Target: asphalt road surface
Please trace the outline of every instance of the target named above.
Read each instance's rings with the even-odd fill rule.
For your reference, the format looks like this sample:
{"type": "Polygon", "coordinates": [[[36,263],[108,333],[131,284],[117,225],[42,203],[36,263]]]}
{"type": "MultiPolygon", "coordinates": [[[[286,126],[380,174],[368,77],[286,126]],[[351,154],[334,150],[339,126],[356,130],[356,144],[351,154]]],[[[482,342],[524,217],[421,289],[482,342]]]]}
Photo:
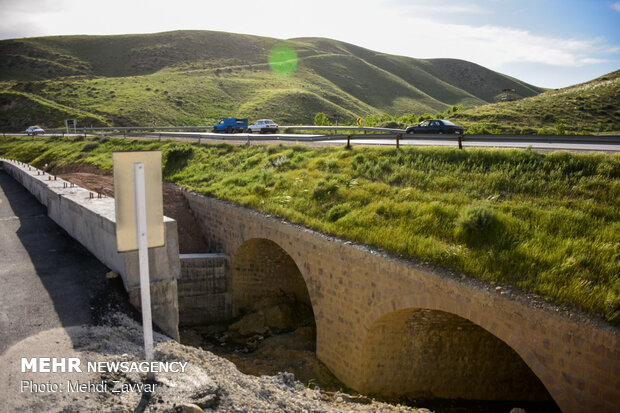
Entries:
{"type": "MultiPolygon", "coordinates": [[[[570,141],[571,137],[567,137],[566,141],[557,141],[557,136],[547,141],[542,136],[530,141],[520,138],[514,139],[509,136],[503,136],[497,139],[486,137],[478,140],[475,135],[464,136],[463,147],[512,148],[519,148],[524,149],[530,147],[539,150],[559,151],[563,150],[570,151],[585,151],[620,152],[620,142],[600,142],[570,141]]],[[[288,141],[303,144],[309,143],[313,146],[342,145],[346,144],[348,140],[323,135],[299,134],[266,134],[262,135],[256,134],[221,134],[217,135],[193,132],[157,133],[140,135],[143,137],[158,138],[164,139],[168,138],[197,140],[199,137],[204,144],[215,139],[219,141],[228,141],[232,143],[246,143],[248,138],[254,141],[270,141],[275,143],[288,141]]],[[[419,135],[415,136],[405,134],[400,141],[400,145],[459,147],[456,134],[452,139],[434,139],[430,136],[419,135]]],[[[351,139],[351,143],[355,145],[381,145],[396,146],[396,139],[375,137],[364,138],[358,135],[351,139]]]]}
{"type": "Polygon", "coordinates": [[[48,217],[46,209],[23,187],[0,169],[0,354],[4,353],[11,345],[39,332],[53,328],[91,323],[92,298],[103,291],[106,285],[105,275],[108,269],[48,217]]]}

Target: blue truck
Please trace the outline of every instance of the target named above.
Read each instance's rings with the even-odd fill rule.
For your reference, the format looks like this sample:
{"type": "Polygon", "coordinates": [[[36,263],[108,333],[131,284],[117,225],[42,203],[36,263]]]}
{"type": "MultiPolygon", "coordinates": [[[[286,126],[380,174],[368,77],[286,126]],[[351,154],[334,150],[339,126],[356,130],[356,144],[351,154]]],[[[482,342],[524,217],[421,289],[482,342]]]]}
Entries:
{"type": "Polygon", "coordinates": [[[213,133],[242,133],[248,131],[248,119],[246,118],[242,119],[238,118],[222,118],[219,123],[213,125],[213,133]]]}

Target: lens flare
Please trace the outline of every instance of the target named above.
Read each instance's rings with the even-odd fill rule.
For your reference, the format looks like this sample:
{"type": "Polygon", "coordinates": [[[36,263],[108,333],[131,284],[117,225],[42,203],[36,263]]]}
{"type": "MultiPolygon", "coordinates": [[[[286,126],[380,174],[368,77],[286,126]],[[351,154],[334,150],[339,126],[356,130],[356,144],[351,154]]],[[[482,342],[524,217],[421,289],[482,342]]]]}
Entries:
{"type": "Polygon", "coordinates": [[[297,54],[293,48],[285,44],[280,44],[273,47],[269,54],[269,65],[274,72],[283,75],[291,75],[296,69],[298,62],[297,54]]]}

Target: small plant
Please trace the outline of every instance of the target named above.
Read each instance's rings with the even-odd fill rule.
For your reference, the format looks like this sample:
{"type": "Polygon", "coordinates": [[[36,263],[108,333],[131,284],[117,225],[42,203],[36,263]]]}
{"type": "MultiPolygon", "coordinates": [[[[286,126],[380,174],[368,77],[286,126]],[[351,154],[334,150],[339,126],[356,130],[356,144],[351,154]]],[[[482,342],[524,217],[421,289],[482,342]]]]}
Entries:
{"type": "Polygon", "coordinates": [[[378,127],[385,128],[400,129],[404,129],[406,125],[403,123],[398,122],[394,121],[388,121],[384,122],[380,122],[382,123],[378,124],[378,127]]]}
{"type": "Polygon", "coordinates": [[[557,122],[555,126],[556,135],[565,135],[566,133],[566,128],[564,122],[560,120],[560,121],[557,122]]]}
{"type": "Polygon", "coordinates": [[[97,148],[100,145],[99,142],[94,141],[85,143],[82,148],[82,152],[90,152],[97,148]]]}
{"type": "Polygon", "coordinates": [[[486,124],[477,124],[470,126],[465,132],[465,134],[483,135],[487,135],[498,134],[501,132],[499,129],[490,127],[486,124]]]}
{"type": "Polygon", "coordinates": [[[280,156],[277,157],[272,163],[274,167],[278,170],[285,170],[287,166],[291,163],[289,158],[288,158],[285,153],[284,155],[280,156]]]}
{"type": "Polygon", "coordinates": [[[332,172],[336,172],[338,169],[338,164],[336,160],[331,159],[326,161],[326,167],[328,171],[332,172]]]}
{"type": "Polygon", "coordinates": [[[181,169],[186,166],[193,153],[193,147],[188,145],[178,146],[173,145],[168,147],[164,147],[162,153],[162,165],[164,176],[167,176],[181,169]]]}
{"type": "Polygon", "coordinates": [[[474,247],[483,246],[491,242],[498,237],[492,232],[501,230],[498,220],[493,210],[487,206],[482,204],[468,206],[457,220],[456,225],[455,235],[457,239],[463,241],[467,244],[474,247]]]}
{"type": "Polygon", "coordinates": [[[327,213],[326,218],[329,222],[334,222],[338,220],[346,215],[350,212],[350,207],[346,204],[339,204],[330,209],[327,213]]]}
{"type": "Polygon", "coordinates": [[[536,134],[539,135],[552,135],[553,133],[553,132],[550,128],[544,127],[540,127],[542,128],[539,128],[536,134]]]}
{"type": "Polygon", "coordinates": [[[318,201],[323,201],[335,195],[338,189],[337,183],[333,181],[319,180],[315,186],[312,192],[312,198],[318,201]]]}
{"type": "Polygon", "coordinates": [[[332,126],[332,124],[327,117],[323,112],[318,112],[315,116],[314,121],[314,125],[319,126],[332,126]]]}

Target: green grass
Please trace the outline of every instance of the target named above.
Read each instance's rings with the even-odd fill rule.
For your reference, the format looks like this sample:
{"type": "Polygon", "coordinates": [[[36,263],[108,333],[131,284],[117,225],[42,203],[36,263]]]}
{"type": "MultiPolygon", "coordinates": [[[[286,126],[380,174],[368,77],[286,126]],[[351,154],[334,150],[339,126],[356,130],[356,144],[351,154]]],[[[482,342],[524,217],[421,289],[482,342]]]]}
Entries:
{"type": "Polygon", "coordinates": [[[112,169],[111,151],[159,149],[163,152],[164,179],[207,195],[227,200],[338,236],[384,249],[394,254],[430,262],[489,281],[538,293],[552,302],[569,304],[617,323],[620,313],[620,155],[558,153],[542,154],[527,150],[505,150],[426,148],[391,148],[357,147],[353,149],[268,146],[197,145],[170,141],[148,141],[113,139],[80,140],[0,137],[0,156],[51,167],[63,164],[88,163],[105,170],[112,169]]]}
{"type": "Polygon", "coordinates": [[[515,101],[487,105],[459,112],[452,120],[477,132],[484,129],[498,133],[525,134],[591,134],[620,132],[620,107],[617,102],[620,91],[620,71],[616,71],[588,82],[562,89],[549,91],[533,97],[515,101]]]}
{"type": "Polygon", "coordinates": [[[65,119],[77,119],[80,124],[86,124],[107,125],[107,120],[103,117],[96,114],[64,105],[56,101],[48,99],[32,93],[19,91],[0,91],[0,107],[4,107],[3,114],[9,124],[6,125],[14,131],[22,131],[26,128],[22,125],[30,126],[34,123],[63,125],[65,119]],[[38,122],[33,122],[34,118],[38,122]]]}

